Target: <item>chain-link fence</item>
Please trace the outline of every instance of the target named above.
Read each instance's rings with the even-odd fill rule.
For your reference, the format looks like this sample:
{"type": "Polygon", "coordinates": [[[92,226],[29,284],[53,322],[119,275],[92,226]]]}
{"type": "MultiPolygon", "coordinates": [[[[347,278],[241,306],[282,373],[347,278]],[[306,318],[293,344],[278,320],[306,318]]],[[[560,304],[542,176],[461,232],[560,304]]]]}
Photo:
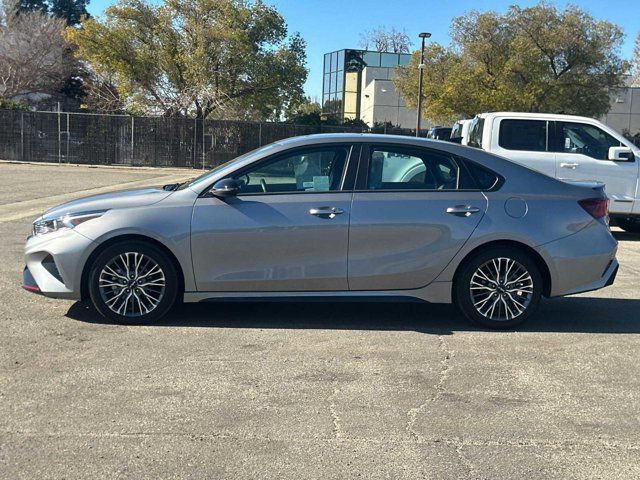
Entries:
{"type": "MultiPolygon", "coordinates": [[[[361,129],[336,126],[312,126],[265,122],[261,123],[237,121],[155,117],[135,117],[123,115],[109,115],[57,112],[27,112],[7,110],[0,110],[0,160],[110,165],[209,168],[227,161],[255,148],[283,138],[314,133],[361,132],[361,129]]],[[[411,134],[411,130],[395,130],[387,133],[411,134]]]]}

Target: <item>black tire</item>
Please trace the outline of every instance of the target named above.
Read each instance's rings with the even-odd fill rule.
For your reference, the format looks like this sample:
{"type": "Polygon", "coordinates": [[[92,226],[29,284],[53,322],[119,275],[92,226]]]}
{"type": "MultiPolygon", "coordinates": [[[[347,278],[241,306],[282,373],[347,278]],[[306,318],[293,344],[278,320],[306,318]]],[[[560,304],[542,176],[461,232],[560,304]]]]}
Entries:
{"type": "Polygon", "coordinates": [[[141,241],[126,241],[109,246],[97,256],[91,267],[88,279],[89,294],[92,302],[97,311],[106,318],[117,323],[126,324],[148,324],[156,322],[166,315],[176,302],[180,285],[174,264],[162,250],[152,244],[141,241]],[[134,254],[139,255],[142,270],[142,263],[153,266],[154,261],[162,274],[155,273],[150,277],[143,275],[138,278],[127,280],[127,286],[112,286],[109,282],[124,282],[121,276],[126,277],[122,258],[127,258],[128,266],[133,267],[132,259],[134,254]],[[120,300],[114,299],[118,294],[134,296],[125,306],[123,313],[118,313],[115,307],[120,300]],[[152,298],[158,300],[154,307],[152,298]],[[119,276],[110,276],[111,271],[119,276]],[[114,304],[113,308],[109,306],[109,302],[114,304]],[[101,274],[103,283],[101,288],[101,274]],[[158,286],[163,283],[162,287],[158,286]]]}
{"type": "MultiPolygon", "coordinates": [[[[511,328],[524,322],[532,316],[538,308],[543,289],[543,283],[542,276],[534,260],[528,255],[517,248],[509,247],[491,247],[474,255],[464,262],[457,274],[454,289],[454,300],[457,307],[465,316],[473,322],[482,326],[494,329],[500,329],[511,328]],[[486,281],[480,274],[485,273],[487,268],[495,270],[493,260],[502,259],[500,264],[503,275],[509,264],[513,265],[511,272],[514,272],[513,268],[524,269],[530,277],[524,277],[523,283],[507,283],[514,288],[509,289],[503,280],[495,283],[486,281]],[[491,315],[479,311],[474,304],[474,300],[479,306],[480,310],[487,310],[487,305],[496,303],[497,312],[493,311],[491,315]],[[513,315],[519,308],[524,308],[520,314],[513,315]],[[516,263],[511,264],[505,258],[516,263]],[[482,285],[477,284],[480,279],[482,285]],[[498,315],[501,311],[505,315],[498,315]],[[483,270],[479,272],[482,266],[483,270]]],[[[511,280],[517,277],[511,276],[511,280]]]]}
{"type": "Polygon", "coordinates": [[[617,219],[616,224],[622,229],[627,232],[636,234],[640,233],[640,219],[630,218],[624,218],[622,219],[617,219]]]}

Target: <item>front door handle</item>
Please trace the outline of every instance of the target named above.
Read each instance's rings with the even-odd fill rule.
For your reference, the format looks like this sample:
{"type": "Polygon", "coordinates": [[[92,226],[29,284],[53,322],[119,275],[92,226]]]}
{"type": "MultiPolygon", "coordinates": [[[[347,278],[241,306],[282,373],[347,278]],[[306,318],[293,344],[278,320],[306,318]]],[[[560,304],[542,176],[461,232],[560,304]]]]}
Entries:
{"type": "Polygon", "coordinates": [[[480,212],[479,208],[467,205],[455,205],[457,206],[447,208],[446,213],[451,214],[456,216],[460,216],[467,217],[473,214],[480,212]]]}
{"type": "Polygon", "coordinates": [[[344,213],[344,210],[337,207],[324,206],[322,207],[311,208],[309,211],[310,214],[316,216],[323,218],[328,218],[333,219],[337,215],[344,213]]]}
{"type": "Polygon", "coordinates": [[[580,165],[579,163],[571,162],[562,162],[561,164],[560,162],[560,167],[563,168],[575,169],[580,165]]]}

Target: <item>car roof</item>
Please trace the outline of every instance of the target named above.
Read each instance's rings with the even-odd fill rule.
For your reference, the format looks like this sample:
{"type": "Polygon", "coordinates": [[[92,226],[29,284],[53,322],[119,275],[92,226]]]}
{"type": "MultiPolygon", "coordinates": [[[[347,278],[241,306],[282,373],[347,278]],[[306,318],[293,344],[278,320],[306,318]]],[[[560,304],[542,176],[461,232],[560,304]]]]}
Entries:
{"type": "Polygon", "coordinates": [[[485,119],[489,118],[506,116],[504,117],[519,118],[536,118],[552,120],[562,120],[573,121],[577,120],[591,122],[597,121],[596,119],[588,117],[564,114],[543,113],[525,112],[513,112],[506,111],[502,112],[486,112],[478,114],[477,116],[485,119]]]}
{"type": "Polygon", "coordinates": [[[292,147],[298,145],[307,145],[311,143],[315,143],[320,144],[324,143],[345,142],[370,143],[400,143],[409,145],[426,146],[432,145],[441,147],[444,145],[448,146],[453,144],[449,142],[440,140],[398,135],[363,133],[327,133],[323,134],[314,134],[287,138],[273,143],[286,147],[292,147]]]}

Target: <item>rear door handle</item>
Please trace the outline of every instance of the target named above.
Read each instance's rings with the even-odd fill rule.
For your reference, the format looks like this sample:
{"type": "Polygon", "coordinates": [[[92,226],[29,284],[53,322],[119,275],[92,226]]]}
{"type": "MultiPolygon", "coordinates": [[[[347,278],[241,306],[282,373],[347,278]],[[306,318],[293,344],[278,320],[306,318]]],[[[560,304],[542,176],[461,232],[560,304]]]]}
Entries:
{"type": "Polygon", "coordinates": [[[563,168],[575,169],[580,165],[579,163],[571,162],[566,162],[568,163],[563,162],[561,164],[560,162],[560,167],[563,168]]]}
{"type": "Polygon", "coordinates": [[[309,210],[309,214],[323,218],[328,218],[333,219],[337,215],[344,213],[343,209],[336,207],[325,206],[321,207],[312,208],[309,210]]]}
{"type": "Polygon", "coordinates": [[[473,214],[480,212],[479,208],[467,205],[455,205],[457,206],[447,208],[446,213],[451,214],[456,216],[460,216],[467,217],[473,214]]]}

